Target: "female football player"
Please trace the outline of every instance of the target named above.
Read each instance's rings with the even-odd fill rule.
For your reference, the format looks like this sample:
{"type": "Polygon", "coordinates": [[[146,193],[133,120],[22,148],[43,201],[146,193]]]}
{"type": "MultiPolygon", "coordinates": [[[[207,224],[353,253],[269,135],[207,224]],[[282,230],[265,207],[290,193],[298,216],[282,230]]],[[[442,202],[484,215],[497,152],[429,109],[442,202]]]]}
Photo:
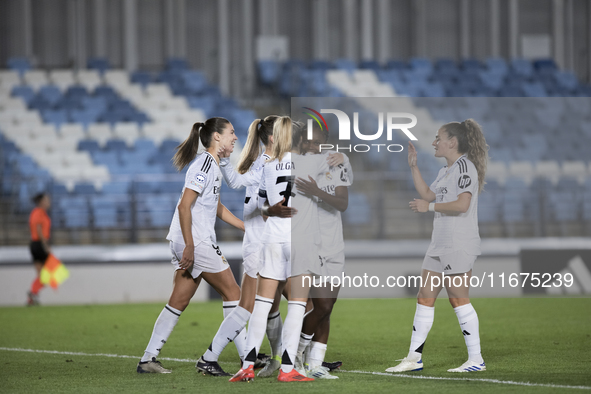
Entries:
{"type": "MultiPolygon", "coordinates": [[[[318,201],[318,215],[321,240],[319,254],[322,261],[322,281],[331,276],[341,277],[344,271],[345,257],[341,213],[347,209],[348,203],[348,187],[352,182],[353,175],[350,165],[339,164],[331,167],[317,182],[310,179],[296,179],[297,188],[307,194],[315,196],[318,201]]],[[[311,297],[308,303],[313,302],[313,310],[305,316],[296,359],[296,366],[300,367],[299,363],[307,365],[307,376],[322,379],[337,379],[338,377],[329,374],[329,368],[323,366],[324,356],[326,352],[330,326],[330,317],[339,292],[340,286],[332,290],[323,281],[322,286],[313,288],[311,297]],[[307,358],[304,363],[303,354],[307,347],[306,354],[307,358]]],[[[313,131],[313,136],[311,140],[304,139],[303,147],[307,154],[314,154],[331,155],[330,151],[320,152],[320,146],[327,143],[328,137],[328,132],[315,127],[313,131]]]]}
{"type": "Polygon", "coordinates": [[[292,128],[292,120],[288,117],[282,117],[275,122],[273,134],[274,144],[271,157],[263,168],[263,175],[259,192],[259,208],[266,199],[271,206],[283,200],[285,205],[296,207],[297,213],[291,218],[268,217],[263,235],[263,265],[260,270],[255,305],[250,321],[247,343],[248,354],[242,368],[230,381],[250,380],[254,378],[253,364],[264,335],[265,320],[272,305],[277,289],[283,287],[289,278],[291,285],[288,303],[288,313],[283,327],[282,340],[283,349],[281,367],[278,380],[286,382],[314,380],[301,374],[293,368],[311,281],[311,275],[320,273],[317,243],[319,239],[316,204],[311,197],[298,193],[294,180],[296,176],[312,175],[315,179],[329,167],[324,157],[304,157],[299,154],[303,130],[302,124],[292,128]]]}
{"type": "MultiPolygon", "coordinates": [[[[261,179],[263,166],[270,157],[266,152],[271,152],[273,144],[272,134],[274,123],[278,116],[272,115],[262,119],[257,119],[250,125],[247,141],[242,151],[237,173],[227,158],[229,152],[221,152],[222,157],[220,165],[223,176],[230,187],[237,189],[246,186],[246,193],[243,213],[245,230],[242,249],[243,257],[243,279],[241,289],[240,301],[230,314],[226,316],[208,349],[199,361],[197,365],[217,361],[219,356],[225,347],[239,335],[246,335],[241,333],[246,325],[254,307],[256,293],[257,277],[261,263],[260,253],[262,248],[261,237],[265,224],[261,211],[258,206],[258,192],[261,179]]],[[[259,372],[259,376],[266,376],[279,368],[281,341],[282,322],[279,311],[279,303],[275,302],[267,321],[267,335],[271,345],[272,357],[268,364],[263,371],[259,372]]],[[[284,207],[278,203],[276,215],[283,217],[290,217],[293,209],[289,207],[284,207]]]]}
{"type": "MultiPolygon", "coordinates": [[[[163,309],[156,322],[150,340],[143,356],[137,366],[137,373],[168,373],[172,372],[164,368],[156,358],[197,289],[202,278],[220,294],[224,302],[224,306],[237,304],[240,297],[240,290],[225,258],[216,243],[215,225],[216,217],[235,227],[244,231],[244,223],[222,205],[219,196],[221,187],[222,175],[219,168],[219,158],[217,152],[221,149],[232,151],[236,138],[232,124],[224,118],[210,118],[204,123],[195,123],[188,138],[178,146],[173,159],[174,165],[180,170],[189,165],[183,190],[173,217],[167,238],[170,242],[172,261],[175,269],[173,290],[167,305],[163,309]],[[206,149],[203,154],[197,155],[200,139],[206,149]]],[[[216,361],[198,368],[213,374],[219,374],[221,369],[216,361]]],[[[239,352],[245,348],[245,344],[236,342],[239,352]]]]}
{"type": "Polygon", "coordinates": [[[471,372],[482,371],[486,369],[481,353],[478,316],[469,299],[469,280],[475,260],[480,253],[480,241],[477,217],[478,194],[483,189],[488,157],[488,148],[481,128],[472,118],[461,122],[453,122],[443,125],[438,131],[434,141],[435,157],[445,158],[447,163],[440,171],[435,181],[429,186],[425,183],[417,166],[417,151],[410,141],[408,159],[416,190],[422,198],[409,202],[410,208],[415,212],[435,212],[432,240],[422,264],[422,286],[419,290],[409,353],[398,366],[387,368],[387,372],[421,371],[424,367],[422,356],[425,341],[433,323],[435,301],[443,285],[435,285],[442,279],[459,322],[468,350],[468,360],[459,367],[447,370],[450,372],[471,372]],[[458,276],[462,278],[461,282],[452,280],[458,276]]]}

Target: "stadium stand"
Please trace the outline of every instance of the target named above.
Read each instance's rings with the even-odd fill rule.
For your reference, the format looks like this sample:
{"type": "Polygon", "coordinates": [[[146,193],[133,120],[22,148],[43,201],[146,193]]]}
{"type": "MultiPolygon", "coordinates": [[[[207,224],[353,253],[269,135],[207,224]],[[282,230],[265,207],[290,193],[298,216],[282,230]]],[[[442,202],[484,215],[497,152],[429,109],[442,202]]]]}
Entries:
{"type": "MultiPolygon", "coordinates": [[[[87,70],[34,70],[26,59],[11,59],[8,70],[0,70],[0,151],[2,155],[2,194],[14,198],[18,212],[30,210],[29,197],[41,190],[49,190],[60,199],[53,212],[56,225],[71,229],[89,227],[98,229],[136,226],[167,227],[178,195],[174,182],[180,180],[170,161],[175,148],[186,136],[193,122],[216,116],[226,117],[233,123],[240,140],[245,141],[249,123],[258,116],[251,110],[242,108],[234,99],[225,96],[198,71],[192,70],[184,59],[169,59],[165,69],[158,73],[141,71],[131,73],[111,68],[107,60],[89,58],[87,70]]],[[[505,235],[514,234],[513,225],[529,222],[538,228],[544,223],[569,223],[591,216],[589,163],[585,148],[591,141],[591,123],[587,121],[566,123],[573,130],[558,144],[551,144],[553,130],[571,113],[584,120],[590,109],[589,100],[575,99],[591,95],[591,87],[579,82],[573,74],[559,70],[551,60],[530,61],[493,58],[484,60],[466,59],[458,63],[450,59],[429,60],[415,57],[407,62],[392,60],[382,65],[374,61],[357,63],[347,60],[305,62],[294,59],[283,63],[264,61],[259,63],[259,83],[283,97],[408,97],[401,110],[421,114],[429,121],[417,130],[424,150],[429,149],[433,130],[443,122],[471,117],[482,119],[492,156],[479,216],[482,224],[501,224],[505,235]],[[536,97],[537,106],[528,108],[512,97],[536,97]],[[520,127],[520,133],[513,132],[513,127],[520,127]]],[[[370,213],[370,196],[354,192],[351,197],[359,209],[344,216],[352,224],[366,224],[370,213]]],[[[241,214],[242,193],[223,187],[223,201],[230,209],[241,214]]],[[[423,154],[424,175],[429,178],[435,176],[441,163],[423,154]]],[[[412,180],[405,174],[405,186],[412,189],[412,180]]],[[[372,118],[361,113],[360,119],[372,118]]]]}

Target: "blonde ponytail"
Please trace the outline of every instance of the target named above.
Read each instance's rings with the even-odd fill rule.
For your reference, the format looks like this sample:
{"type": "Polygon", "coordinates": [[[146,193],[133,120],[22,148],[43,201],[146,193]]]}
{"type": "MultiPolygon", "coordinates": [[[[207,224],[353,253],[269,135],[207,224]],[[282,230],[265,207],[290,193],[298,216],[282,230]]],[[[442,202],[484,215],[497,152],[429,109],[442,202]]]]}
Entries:
{"type": "Polygon", "coordinates": [[[282,116],[277,119],[274,124],[273,129],[273,138],[274,142],[271,156],[269,162],[277,159],[281,161],[284,155],[292,150],[292,122],[290,117],[286,116],[282,116]]]}
{"type": "Polygon", "coordinates": [[[263,119],[256,119],[249,127],[247,140],[243,149],[238,163],[237,170],[240,174],[246,173],[251,167],[254,162],[262,152],[262,145],[267,146],[269,141],[269,137],[273,132],[273,125],[278,116],[274,115],[270,115],[263,119]]]}

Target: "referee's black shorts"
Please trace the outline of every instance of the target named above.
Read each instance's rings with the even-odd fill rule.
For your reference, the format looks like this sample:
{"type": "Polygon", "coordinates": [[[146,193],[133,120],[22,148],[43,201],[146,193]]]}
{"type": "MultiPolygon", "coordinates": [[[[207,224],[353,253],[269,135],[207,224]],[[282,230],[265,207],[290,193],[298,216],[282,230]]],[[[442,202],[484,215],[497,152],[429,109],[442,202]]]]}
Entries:
{"type": "Polygon", "coordinates": [[[34,262],[40,261],[39,262],[45,263],[49,255],[48,254],[45,250],[41,241],[31,241],[30,245],[30,249],[33,259],[34,262]]]}

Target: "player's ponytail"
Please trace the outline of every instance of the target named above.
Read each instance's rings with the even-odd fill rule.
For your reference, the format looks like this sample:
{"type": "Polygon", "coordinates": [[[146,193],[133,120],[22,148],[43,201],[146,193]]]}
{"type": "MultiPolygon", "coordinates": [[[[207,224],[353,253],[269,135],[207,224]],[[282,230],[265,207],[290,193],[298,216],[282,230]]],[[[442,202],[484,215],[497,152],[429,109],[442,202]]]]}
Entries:
{"type": "Polygon", "coordinates": [[[468,148],[467,155],[469,160],[472,161],[476,168],[479,180],[479,192],[483,191],[485,183],[485,177],[487,169],[489,147],[486,142],[481,126],[477,122],[472,119],[468,119],[463,122],[467,132],[466,134],[468,143],[468,148]]]}
{"type": "Polygon", "coordinates": [[[283,116],[282,117],[278,117],[274,124],[273,129],[273,137],[274,143],[271,156],[268,162],[276,159],[281,160],[285,154],[292,150],[292,122],[289,116],[283,116]]]}
{"type": "Polygon", "coordinates": [[[488,156],[488,147],[481,127],[474,119],[468,119],[460,123],[458,122],[452,122],[443,126],[444,130],[448,133],[449,138],[456,137],[458,142],[458,152],[462,154],[467,154],[467,158],[473,163],[476,168],[478,174],[479,192],[483,190],[485,183],[485,177],[487,168],[488,156]]]}
{"type": "Polygon", "coordinates": [[[199,140],[207,150],[210,146],[213,134],[216,132],[220,134],[224,133],[224,128],[230,123],[227,119],[219,117],[215,117],[207,120],[203,123],[199,122],[195,123],[192,128],[189,137],[178,146],[172,160],[175,167],[180,171],[195,159],[199,146],[199,140]]]}
{"type": "Polygon", "coordinates": [[[180,171],[192,161],[195,157],[199,148],[200,130],[204,125],[204,123],[198,122],[193,124],[189,137],[178,146],[172,160],[175,167],[180,171]]]}
{"type": "Polygon", "coordinates": [[[250,168],[254,162],[262,152],[262,145],[267,146],[269,142],[269,137],[273,132],[273,125],[278,116],[274,115],[270,115],[263,119],[257,119],[251,123],[250,127],[249,127],[247,140],[243,149],[238,163],[237,170],[240,174],[246,173],[250,168]]]}

